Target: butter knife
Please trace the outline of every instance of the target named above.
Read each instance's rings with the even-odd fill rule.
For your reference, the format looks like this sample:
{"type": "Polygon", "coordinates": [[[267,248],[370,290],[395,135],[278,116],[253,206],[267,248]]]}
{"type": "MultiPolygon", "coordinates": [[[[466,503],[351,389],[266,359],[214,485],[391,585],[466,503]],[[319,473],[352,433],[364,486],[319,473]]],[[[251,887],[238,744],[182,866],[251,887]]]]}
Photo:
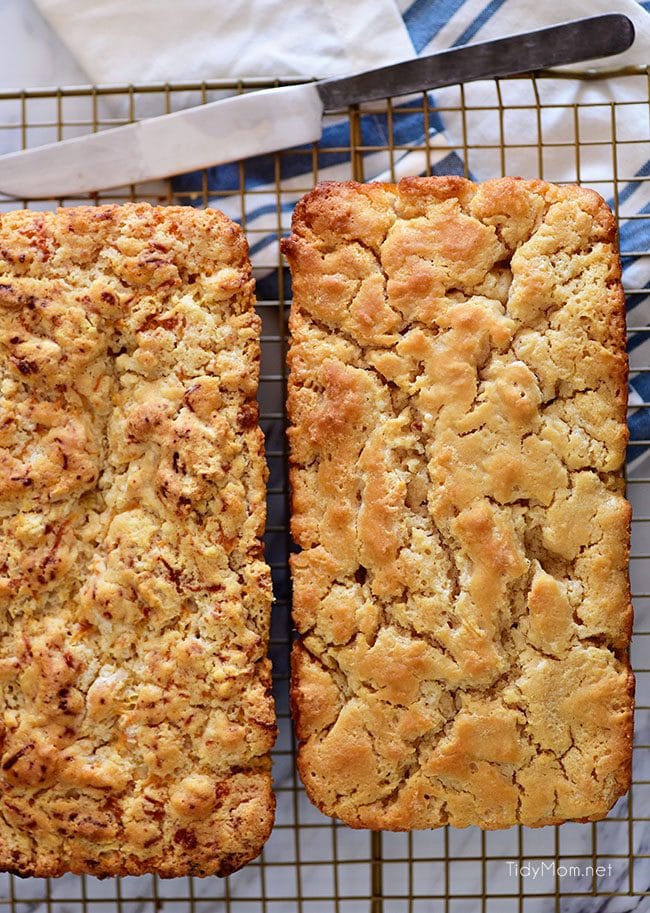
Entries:
{"type": "Polygon", "coordinates": [[[0,192],[18,198],[42,198],[63,197],[157,179],[316,141],[322,136],[322,114],[346,109],[351,104],[409,94],[478,79],[500,77],[614,55],[625,51],[634,41],[634,25],[624,14],[608,14],[581,19],[504,38],[463,46],[354,75],[251,92],[91,134],[0,156],[0,192]]]}

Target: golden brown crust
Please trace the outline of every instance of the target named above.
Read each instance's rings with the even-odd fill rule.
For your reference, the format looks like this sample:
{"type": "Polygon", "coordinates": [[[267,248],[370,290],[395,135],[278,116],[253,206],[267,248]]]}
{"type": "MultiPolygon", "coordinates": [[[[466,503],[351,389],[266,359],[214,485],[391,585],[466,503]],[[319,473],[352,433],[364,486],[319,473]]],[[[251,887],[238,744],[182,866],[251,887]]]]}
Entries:
{"type": "Polygon", "coordinates": [[[283,244],[293,276],[289,394],[293,537],[302,550],[293,560],[295,623],[300,635],[293,654],[292,704],[300,745],[298,765],[308,793],[318,807],[356,827],[403,829],[475,824],[487,828],[600,819],[630,784],[633,684],[627,653],[632,620],[628,571],[630,512],[620,477],[626,445],[627,366],[623,297],[613,215],[594,191],[509,178],[479,183],[450,178],[409,178],[396,185],[323,184],[296,206],[292,237],[283,244]]]}
{"type": "Polygon", "coordinates": [[[68,871],[98,875],[157,873],[164,876],[228,874],[258,854],[274,820],[269,753],[275,733],[267,647],[271,589],[260,541],[265,519],[265,461],[255,399],[258,381],[259,331],[246,243],[239,228],[219,212],[134,205],[62,209],[56,213],[14,212],[0,215],[0,319],[2,418],[0,425],[0,597],[3,602],[0,659],[3,716],[0,767],[0,866],[22,875],[56,876],[68,871]]]}

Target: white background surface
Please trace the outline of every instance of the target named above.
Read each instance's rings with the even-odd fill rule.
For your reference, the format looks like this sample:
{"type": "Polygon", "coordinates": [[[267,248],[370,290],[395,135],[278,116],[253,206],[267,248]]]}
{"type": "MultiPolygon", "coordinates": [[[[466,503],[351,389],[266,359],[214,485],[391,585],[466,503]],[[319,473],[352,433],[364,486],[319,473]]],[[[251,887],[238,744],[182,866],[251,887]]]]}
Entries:
{"type": "Polygon", "coordinates": [[[85,84],[90,80],[78,65],[30,0],[0,0],[0,88],[21,88],[41,86],[85,84]]]}

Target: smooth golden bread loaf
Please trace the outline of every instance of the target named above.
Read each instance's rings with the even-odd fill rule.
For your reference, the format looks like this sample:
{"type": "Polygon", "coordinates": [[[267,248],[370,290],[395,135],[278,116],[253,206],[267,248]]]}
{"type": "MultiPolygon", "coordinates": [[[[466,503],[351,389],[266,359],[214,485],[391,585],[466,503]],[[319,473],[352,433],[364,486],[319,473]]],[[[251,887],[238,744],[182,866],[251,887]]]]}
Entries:
{"type": "Polygon", "coordinates": [[[218,211],[135,204],[3,214],[0,218],[0,329],[2,349],[2,417],[0,429],[0,594],[2,601],[0,652],[2,744],[0,764],[0,867],[24,875],[55,876],[67,871],[100,875],[158,873],[164,876],[226,874],[257,855],[273,824],[269,752],[276,732],[266,647],[272,588],[260,541],[265,518],[265,464],[257,414],[259,331],[246,243],[240,230],[218,211]]]}
{"type": "Polygon", "coordinates": [[[323,184],[302,200],[295,211],[292,237],[284,243],[293,278],[289,393],[293,537],[302,550],[293,558],[294,618],[300,636],[293,653],[292,705],[300,743],[299,772],[315,805],[353,826],[392,829],[477,825],[488,828],[600,819],[630,784],[633,682],[628,659],[631,613],[628,569],[630,512],[620,476],[626,445],[627,367],[623,297],[614,218],[602,199],[590,190],[508,178],[477,184],[458,178],[409,178],[396,185],[323,184]]]}

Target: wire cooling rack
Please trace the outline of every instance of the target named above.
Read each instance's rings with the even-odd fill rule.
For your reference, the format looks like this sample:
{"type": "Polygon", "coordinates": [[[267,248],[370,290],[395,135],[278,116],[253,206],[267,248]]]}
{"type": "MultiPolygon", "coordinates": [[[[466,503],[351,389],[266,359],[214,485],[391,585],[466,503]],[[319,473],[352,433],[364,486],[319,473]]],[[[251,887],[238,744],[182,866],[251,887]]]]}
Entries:
{"type": "MultiPolygon", "coordinates": [[[[260,858],[230,878],[160,880],[152,876],[105,880],[68,876],[56,880],[22,879],[0,874],[0,909],[18,913],[74,913],[82,910],[109,913],[347,913],[571,913],[650,910],[650,480],[650,465],[641,450],[650,440],[638,441],[628,465],[629,495],[634,506],[632,572],[636,617],[633,662],[638,680],[633,788],[602,822],[533,829],[518,827],[502,832],[444,829],[406,834],[357,832],[323,817],[306,799],[296,775],[288,705],[288,651],[291,638],[288,556],[286,444],[284,435],[285,331],[291,285],[276,240],[288,232],[292,203],[337,165],[337,176],[367,180],[368,162],[380,163],[386,178],[454,169],[459,173],[523,174],[555,180],[558,162],[574,181],[590,185],[612,199],[620,226],[644,219],[649,231],[632,232],[633,238],[650,236],[650,205],[625,216],[621,197],[650,180],[647,172],[627,173],[628,152],[633,146],[650,156],[650,73],[626,70],[615,75],[622,92],[610,103],[589,101],[588,90],[561,112],[566,131],[551,140],[546,132],[547,114],[559,112],[553,90],[558,75],[542,74],[493,83],[493,103],[476,105],[469,87],[458,86],[437,109],[428,95],[372,106],[381,121],[383,142],[364,128],[364,110],[356,107],[329,119],[341,126],[339,142],[282,152],[266,158],[264,185],[251,180],[249,163],[237,162],[218,178],[213,171],[76,198],[45,201],[15,200],[0,196],[0,210],[144,199],[154,202],[221,207],[244,225],[251,245],[263,326],[260,401],[270,474],[266,545],[275,587],[271,644],[280,732],[273,759],[278,811],[275,828],[260,858]],[[399,124],[404,116],[421,118],[421,142],[405,141],[399,124]],[[443,148],[432,123],[455,123],[455,138],[443,148]],[[508,121],[513,112],[524,115],[529,128],[512,134],[508,121]],[[494,120],[493,139],[475,130],[476,117],[494,120]]],[[[49,89],[0,93],[0,152],[16,150],[212,100],[224,92],[242,92],[284,83],[249,80],[198,84],[49,89]]],[[[646,280],[626,289],[632,303],[629,331],[650,341],[646,280]]],[[[632,372],[638,377],[650,371],[650,358],[641,344],[631,354],[632,372]]],[[[622,250],[626,258],[650,267],[647,242],[622,250]]],[[[635,413],[650,406],[637,395],[635,413]]],[[[576,77],[587,88],[591,76],[576,77]]]]}

